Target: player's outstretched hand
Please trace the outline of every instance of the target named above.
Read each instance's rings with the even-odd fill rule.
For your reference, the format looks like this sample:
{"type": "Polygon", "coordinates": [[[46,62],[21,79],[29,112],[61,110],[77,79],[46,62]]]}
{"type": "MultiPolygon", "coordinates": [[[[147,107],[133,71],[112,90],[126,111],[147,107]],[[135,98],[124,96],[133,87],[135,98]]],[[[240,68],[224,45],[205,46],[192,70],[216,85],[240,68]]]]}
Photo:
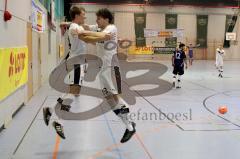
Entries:
{"type": "Polygon", "coordinates": [[[200,44],[198,44],[194,47],[200,47],[200,44]]]}
{"type": "Polygon", "coordinates": [[[71,22],[61,22],[60,25],[60,27],[69,27],[71,24],[71,22]]]}

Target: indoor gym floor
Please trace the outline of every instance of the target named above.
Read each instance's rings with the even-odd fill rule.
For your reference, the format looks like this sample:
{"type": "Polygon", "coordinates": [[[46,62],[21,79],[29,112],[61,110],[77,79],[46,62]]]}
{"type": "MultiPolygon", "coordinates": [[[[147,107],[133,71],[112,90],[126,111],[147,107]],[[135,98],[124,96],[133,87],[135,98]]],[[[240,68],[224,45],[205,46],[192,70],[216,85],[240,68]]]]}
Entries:
{"type": "MultiPolygon", "coordinates": [[[[240,145],[240,86],[239,61],[224,61],[224,78],[218,78],[218,73],[214,65],[214,61],[194,61],[193,66],[189,67],[182,79],[182,89],[171,89],[172,75],[172,67],[170,62],[165,61],[161,61],[161,67],[167,71],[151,68],[152,62],[148,62],[149,64],[145,69],[131,70],[126,73],[127,78],[134,78],[134,76],[140,76],[151,69],[149,76],[140,79],[147,82],[134,86],[125,81],[126,94],[129,94],[128,98],[135,98],[135,102],[130,108],[131,112],[135,118],[137,133],[129,142],[122,144],[119,142],[125,130],[124,126],[116,116],[111,112],[106,113],[98,117],[83,121],[75,120],[63,120],[66,140],[62,140],[56,134],[52,126],[47,127],[44,123],[42,113],[42,108],[47,106],[54,107],[58,97],[63,96],[63,94],[51,89],[47,82],[39,90],[36,94],[21,110],[14,118],[8,129],[3,130],[0,134],[0,158],[3,159],[110,159],[171,159],[175,158],[180,159],[239,159],[240,153],[239,149],[240,145]],[[160,111],[169,116],[169,119],[150,118],[150,114],[159,114],[160,111]],[[154,95],[144,94],[144,90],[155,88],[164,89],[154,95]],[[218,107],[226,104],[228,111],[225,115],[218,114],[218,107]],[[158,74],[159,83],[153,78],[158,74]],[[181,113],[178,118],[173,116],[181,113]]],[[[73,100],[71,112],[77,112],[87,110],[94,107],[100,103],[102,99],[88,95],[81,95],[77,97],[69,95],[73,100]]],[[[86,84],[93,85],[96,83],[86,82],[86,84]]],[[[55,115],[52,119],[56,119],[55,115]]]]}

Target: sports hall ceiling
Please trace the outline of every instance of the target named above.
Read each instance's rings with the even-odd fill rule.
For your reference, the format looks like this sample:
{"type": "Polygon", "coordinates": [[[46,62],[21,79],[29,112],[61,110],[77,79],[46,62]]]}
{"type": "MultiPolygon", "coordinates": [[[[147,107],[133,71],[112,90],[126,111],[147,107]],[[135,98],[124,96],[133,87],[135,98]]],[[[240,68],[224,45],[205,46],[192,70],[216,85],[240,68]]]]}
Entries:
{"type": "Polygon", "coordinates": [[[240,0],[69,0],[66,2],[73,3],[90,3],[109,4],[142,4],[147,3],[144,1],[148,1],[149,4],[154,5],[187,5],[212,7],[231,6],[237,7],[240,3],[240,0]]]}

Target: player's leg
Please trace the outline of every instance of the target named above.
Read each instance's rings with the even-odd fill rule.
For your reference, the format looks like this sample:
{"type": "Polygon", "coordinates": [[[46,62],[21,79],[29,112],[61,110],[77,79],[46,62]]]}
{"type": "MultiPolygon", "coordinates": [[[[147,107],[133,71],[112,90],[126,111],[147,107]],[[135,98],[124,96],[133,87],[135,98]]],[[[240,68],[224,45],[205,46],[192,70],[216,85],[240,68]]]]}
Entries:
{"type": "Polygon", "coordinates": [[[177,88],[181,88],[181,75],[178,74],[177,79],[176,89],[177,88]]]}
{"type": "Polygon", "coordinates": [[[219,77],[221,77],[222,79],[223,75],[223,66],[220,66],[219,69],[219,77]]]}
{"type": "Polygon", "coordinates": [[[125,101],[120,95],[121,91],[121,79],[119,69],[120,68],[116,69],[116,66],[114,70],[111,69],[113,68],[108,68],[101,71],[99,76],[100,80],[101,83],[104,88],[103,90],[103,94],[109,105],[112,109],[115,114],[121,119],[124,124],[125,124],[126,128],[125,132],[121,140],[122,143],[126,142],[134,135],[136,131],[135,128],[136,124],[135,123],[130,121],[128,117],[129,111],[129,106],[125,101]],[[112,78],[113,76],[113,80],[112,78]]]}
{"type": "Polygon", "coordinates": [[[173,84],[172,85],[174,89],[176,85],[177,74],[178,72],[177,73],[177,68],[178,67],[174,66],[173,75],[173,84]]]}
{"type": "MultiPolygon", "coordinates": [[[[52,127],[53,126],[57,134],[63,139],[65,139],[64,131],[63,129],[63,125],[60,121],[60,119],[56,119],[58,120],[54,120],[52,123],[52,127]]],[[[48,126],[49,124],[50,119],[54,111],[50,108],[48,107],[44,108],[43,109],[43,115],[45,124],[48,126]]]]}
{"type": "MultiPolygon", "coordinates": [[[[57,119],[53,121],[52,125],[54,128],[57,134],[63,139],[65,139],[64,131],[63,128],[63,124],[61,122],[60,118],[57,119]]],[[[49,107],[45,107],[44,109],[43,107],[43,115],[44,121],[47,126],[49,125],[49,122],[51,117],[54,113],[55,111],[53,109],[49,107]]],[[[57,102],[60,106],[61,111],[69,111],[71,107],[70,105],[63,104],[63,100],[60,98],[58,98],[57,102]]]]}
{"type": "Polygon", "coordinates": [[[109,93],[105,98],[107,99],[108,103],[111,107],[113,111],[121,120],[125,125],[126,127],[126,129],[123,136],[121,140],[121,143],[127,142],[135,133],[136,131],[135,126],[136,128],[136,124],[133,122],[128,118],[128,114],[130,113],[129,106],[120,95],[116,94],[112,94],[108,92],[109,93]]]}
{"type": "Polygon", "coordinates": [[[49,124],[50,119],[53,113],[53,110],[49,108],[51,107],[44,107],[43,110],[43,118],[46,125],[48,126],[49,124]]]}
{"type": "Polygon", "coordinates": [[[189,53],[189,64],[192,65],[193,59],[193,53],[189,53]]]}
{"type": "Polygon", "coordinates": [[[224,76],[222,75],[223,73],[223,59],[219,57],[217,63],[217,64],[219,75],[217,76],[222,78],[224,76]]]}
{"type": "Polygon", "coordinates": [[[177,83],[177,87],[175,88],[181,88],[181,78],[184,73],[184,65],[183,67],[179,67],[178,74],[177,83]]]}
{"type": "MultiPolygon", "coordinates": [[[[220,77],[220,72],[219,69],[221,68],[219,67],[219,61],[218,60],[216,60],[215,65],[217,70],[218,70],[218,77],[220,77]]],[[[217,58],[216,58],[217,59],[217,58]]]]}
{"type": "Polygon", "coordinates": [[[80,65],[80,85],[82,85],[84,80],[84,77],[87,72],[87,68],[88,66],[87,61],[85,58],[85,63],[80,65]]]}
{"type": "Polygon", "coordinates": [[[120,95],[114,95],[114,98],[118,100],[118,105],[115,106],[113,110],[116,115],[120,118],[125,125],[126,127],[126,129],[121,140],[121,143],[127,142],[135,133],[136,131],[135,126],[136,128],[136,124],[133,122],[129,120],[128,115],[130,113],[129,108],[129,106],[123,99],[120,95]]]}
{"type": "Polygon", "coordinates": [[[85,64],[81,65],[80,66],[80,85],[84,84],[83,83],[85,72],[85,64]]]}
{"type": "Polygon", "coordinates": [[[191,57],[190,61],[190,65],[194,64],[193,63],[193,57],[191,57]]]}
{"type": "Polygon", "coordinates": [[[223,75],[223,56],[220,60],[220,76],[222,79],[223,75]]]}

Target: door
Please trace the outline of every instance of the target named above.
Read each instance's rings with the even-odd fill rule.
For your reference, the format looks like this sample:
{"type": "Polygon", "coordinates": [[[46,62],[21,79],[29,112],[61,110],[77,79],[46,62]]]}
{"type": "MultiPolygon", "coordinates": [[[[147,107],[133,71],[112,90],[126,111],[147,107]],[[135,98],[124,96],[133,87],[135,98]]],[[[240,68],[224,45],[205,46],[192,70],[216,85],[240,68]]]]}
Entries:
{"type": "Polygon", "coordinates": [[[41,47],[42,47],[41,42],[41,36],[39,32],[38,37],[38,88],[40,88],[41,84],[41,77],[42,79],[41,70],[41,62],[42,64],[41,59],[41,50],[42,52],[41,47]]]}
{"type": "Polygon", "coordinates": [[[27,39],[28,55],[28,75],[27,90],[28,88],[27,95],[29,101],[33,95],[33,77],[32,62],[32,25],[31,23],[27,23],[27,39]]]}

